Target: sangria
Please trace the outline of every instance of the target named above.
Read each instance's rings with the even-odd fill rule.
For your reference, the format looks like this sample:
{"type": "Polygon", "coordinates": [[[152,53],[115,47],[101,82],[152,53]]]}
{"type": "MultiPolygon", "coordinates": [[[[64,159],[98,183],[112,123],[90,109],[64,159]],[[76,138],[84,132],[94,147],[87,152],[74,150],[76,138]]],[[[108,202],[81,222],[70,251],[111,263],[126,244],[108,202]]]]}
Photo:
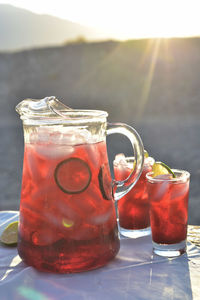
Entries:
{"type": "Polygon", "coordinates": [[[120,123],[107,123],[107,112],[95,110],[74,110],[67,107],[52,95],[43,99],[26,99],[19,103],[16,108],[23,122],[25,146],[20,207],[20,214],[18,248],[19,255],[26,263],[40,270],[61,273],[68,273],[85,271],[100,267],[104,265],[116,256],[120,246],[114,200],[120,199],[122,194],[126,194],[140,175],[144,159],[142,142],[136,131],[128,125],[120,123]],[[125,185],[125,182],[118,184],[112,180],[107,156],[106,135],[117,133],[125,135],[130,141],[133,147],[137,161],[135,171],[131,173],[129,185],[125,185]],[[114,187],[119,188],[114,194],[114,187]]]}
{"type": "Polygon", "coordinates": [[[169,257],[178,256],[186,251],[186,241],[187,231],[188,211],[189,185],[190,174],[187,171],[177,170],[172,170],[174,177],[170,174],[163,174],[153,177],[153,173],[148,173],[147,176],[148,181],[147,186],[150,202],[150,216],[152,235],[153,247],[156,254],[169,257]]]}
{"type": "MultiPolygon", "coordinates": [[[[152,166],[155,160],[151,157],[145,157],[144,162],[143,169],[139,179],[131,191],[123,197],[118,201],[118,211],[119,225],[120,233],[125,236],[134,238],[150,234],[151,232],[150,226],[149,209],[149,205],[150,207],[147,191],[146,182],[147,184],[146,175],[148,172],[152,171],[152,166]]],[[[127,179],[134,167],[135,161],[134,157],[126,157],[122,154],[118,154],[115,158],[114,163],[114,172],[116,180],[122,180],[127,179]]]]}
{"type": "Polygon", "coordinates": [[[115,256],[119,249],[119,245],[115,211],[114,211],[110,172],[106,152],[106,146],[105,142],[78,144],[68,146],[59,143],[59,138],[56,139],[56,133],[53,135],[54,142],[45,143],[39,139],[33,143],[26,143],[25,147],[21,201],[20,208],[19,244],[18,248],[19,254],[27,264],[32,265],[41,270],[57,271],[61,272],[91,269],[103,265],[114,256],[115,256]]]}

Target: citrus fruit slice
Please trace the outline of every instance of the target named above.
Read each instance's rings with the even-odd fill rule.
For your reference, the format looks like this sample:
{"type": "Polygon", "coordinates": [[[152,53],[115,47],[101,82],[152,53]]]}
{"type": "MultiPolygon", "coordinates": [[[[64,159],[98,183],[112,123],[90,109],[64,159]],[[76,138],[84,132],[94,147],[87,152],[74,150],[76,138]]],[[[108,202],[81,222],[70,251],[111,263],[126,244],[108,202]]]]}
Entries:
{"type": "Polygon", "coordinates": [[[91,171],[87,163],[81,159],[72,157],[72,158],[67,159],[60,162],[57,166],[54,173],[54,176],[56,183],[61,190],[65,193],[72,194],[77,194],[82,192],[87,189],[90,183],[91,179],[92,176],[91,171]]]}
{"type": "Polygon", "coordinates": [[[149,157],[149,155],[147,151],[145,149],[144,152],[144,157],[147,158],[149,157]]]}
{"type": "Polygon", "coordinates": [[[13,245],[17,244],[18,238],[18,223],[20,222],[16,221],[11,223],[5,228],[5,229],[2,234],[0,238],[0,241],[6,245],[13,245]]]}
{"type": "Polygon", "coordinates": [[[174,173],[165,163],[161,162],[155,162],[152,167],[153,174],[152,177],[155,177],[160,175],[171,174],[174,179],[176,177],[174,173]]]}
{"type": "Polygon", "coordinates": [[[111,200],[113,198],[112,185],[108,164],[103,164],[105,165],[102,165],[99,171],[98,178],[99,182],[99,186],[103,197],[105,200],[111,200]]]}

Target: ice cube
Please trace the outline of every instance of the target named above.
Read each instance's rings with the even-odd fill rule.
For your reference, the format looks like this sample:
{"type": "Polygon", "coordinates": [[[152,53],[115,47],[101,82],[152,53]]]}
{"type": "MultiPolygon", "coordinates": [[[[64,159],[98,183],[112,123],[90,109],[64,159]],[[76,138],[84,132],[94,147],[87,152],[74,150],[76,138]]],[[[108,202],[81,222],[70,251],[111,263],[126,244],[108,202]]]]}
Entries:
{"type": "Polygon", "coordinates": [[[42,175],[39,168],[40,164],[40,163],[37,156],[36,156],[34,152],[34,148],[30,146],[29,147],[26,151],[26,158],[28,173],[29,173],[31,177],[34,182],[38,182],[39,179],[39,182],[42,178],[42,175]]]}
{"type": "MultiPolygon", "coordinates": [[[[154,190],[154,194],[152,198],[155,200],[153,201],[158,201],[158,202],[163,200],[163,199],[167,194],[169,191],[170,183],[167,182],[169,181],[165,181],[161,182],[157,188],[157,189],[154,190]]],[[[150,197],[152,196],[151,194],[150,197]]]]}
{"type": "Polygon", "coordinates": [[[38,139],[37,139],[38,141],[43,143],[47,143],[49,142],[51,130],[48,128],[39,127],[38,130],[38,139]]]}
{"type": "Polygon", "coordinates": [[[125,159],[125,155],[122,153],[120,153],[115,156],[115,161],[118,162],[123,161],[127,161],[125,159]]]}
{"type": "Polygon", "coordinates": [[[133,166],[133,163],[128,162],[130,163],[128,163],[124,154],[122,153],[118,154],[115,156],[115,163],[119,166],[117,167],[126,168],[131,168],[132,170],[133,166]]]}
{"type": "Polygon", "coordinates": [[[107,210],[105,207],[104,211],[102,208],[102,213],[99,214],[99,213],[94,214],[90,217],[88,218],[88,222],[94,225],[101,225],[105,223],[111,218],[112,218],[113,212],[114,214],[112,207],[108,207],[107,210]]]}
{"type": "Polygon", "coordinates": [[[155,161],[154,158],[150,157],[148,157],[144,159],[144,163],[149,165],[152,166],[153,165],[155,161]]]}
{"type": "Polygon", "coordinates": [[[35,147],[35,149],[39,156],[42,156],[43,158],[50,159],[58,159],[66,157],[70,155],[74,152],[74,147],[72,146],[65,145],[47,144],[41,145],[43,144],[37,144],[35,147]]]}
{"type": "Polygon", "coordinates": [[[30,133],[30,143],[34,143],[38,142],[43,143],[49,143],[51,142],[56,144],[58,143],[62,143],[62,132],[60,127],[58,126],[55,127],[53,126],[44,127],[46,126],[42,127],[38,127],[37,129],[30,133]]]}
{"type": "Polygon", "coordinates": [[[42,126],[37,128],[37,129],[30,133],[29,138],[30,143],[49,143],[58,144],[73,145],[89,143],[93,143],[98,141],[100,140],[95,139],[93,136],[87,129],[83,128],[79,128],[77,129],[73,127],[66,127],[57,125],[57,126],[42,126]]]}
{"type": "Polygon", "coordinates": [[[89,131],[85,129],[65,128],[65,131],[63,131],[63,135],[62,137],[63,143],[71,145],[75,145],[82,144],[90,143],[94,142],[92,135],[89,131]]]}
{"type": "MultiPolygon", "coordinates": [[[[59,232],[55,232],[55,228],[54,227],[50,228],[48,223],[44,228],[42,227],[40,228],[36,231],[32,233],[32,242],[34,245],[41,246],[45,246],[50,245],[54,243],[60,239],[59,232]]],[[[43,225],[44,227],[44,222],[43,225]]]]}
{"type": "Polygon", "coordinates": [[[29,136],[29,142],[32,143],[36,143],[38,139],[38,133],[34,131],[35,132],[31,132],[29,136]]]}
{"type": "Polygon", "coordinates": [[[182,200],[183,199],[188,197],[188,195],[187,195],[189,191],[189,183],[177,183],[172,185],[171,186],[171,198],[174,202],[175,200],[179,202],[179,203],[183,203],[182,200]],[[181,201],[180,199],[181,197],[181,201]]]}
{"type": "Polygon", "coordinates": [[[39,142],[47,143],[49,140],[49,138],[50,130],[45,128],[39,127],[38,128],[33,130],[29,135],[29,142],[33,144],[39,142]]]}

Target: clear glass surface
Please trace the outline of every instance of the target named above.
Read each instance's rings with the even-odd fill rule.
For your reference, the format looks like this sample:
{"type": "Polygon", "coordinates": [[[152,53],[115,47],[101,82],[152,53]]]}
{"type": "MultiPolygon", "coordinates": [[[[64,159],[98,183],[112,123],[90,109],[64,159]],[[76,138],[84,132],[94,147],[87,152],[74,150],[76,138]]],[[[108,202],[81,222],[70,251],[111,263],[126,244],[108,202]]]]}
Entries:
{"type": "MultiPolygon", "coordinates": [[[[152,170],[152,166],[154,162],[154,158],[149,157],[145,158],[143,167],[142,172],[138,180],[134,182],[134,186],[127,194],[118,201],[118,212],[119,226],[120,234],[127,237],[134,238],[150,235],[151,233],[149,214],[149,201],[147,193],[146,178],[147,173],[152,170]]],[[[116,156],[116,157],[113,163],[114,169],[115,178],[118,180],[123,180],[128,177],[130,173],[135,167],[135,157],[126,157],[120,154],[116,156]]]]}
{"type": "Polygon", "coordinates": [[[25,144],[21,195],[18,251],[21,258],[28,264],[42,271],[62,273],[71,273],[85,271],[103,266],[117,255],[120,246],[114,200],[118,199],[128,191],[140,174],[143,163],[143,147],[140,137],[132,127],[121,123],[107,124],[107,112],[95,110],[74,110],[64,105],[54,97],[48,97],[39,100],[31,99],[24,100],[17,105],[16,109],[23,121],[24,137],[25,144]],[[117,182],[112,180],[110,172],[106,143],[106,135],[116,133],[125,134],[132,144],[136,158],[136,172],[130,174],[130,180],[128,184],[124,181],[117,182]],[[119,187],[120,191],[115,191],[113,187],[119,187]]]}
{"type": "Polygon", "coordinates": [[[178,256],[182,254],[186,251],[187,223],[188,219],[188,209],[189,187],[190,174],[186,171],[173,169],[173,171],[176,177],[172,179],[172,175],[167,174],[153,177],[151,172],[146,175],[148,181],[147,186],[148,193],[150,201],[150,218],[152,234],[153,252],[158,255],[168,257],[178,256]]]}

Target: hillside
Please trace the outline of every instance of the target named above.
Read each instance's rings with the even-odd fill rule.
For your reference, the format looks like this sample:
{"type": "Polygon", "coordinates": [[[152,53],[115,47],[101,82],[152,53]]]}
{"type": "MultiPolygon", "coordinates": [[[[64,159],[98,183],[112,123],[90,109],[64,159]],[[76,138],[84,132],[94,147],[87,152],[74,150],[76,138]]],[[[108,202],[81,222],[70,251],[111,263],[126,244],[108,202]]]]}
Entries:
{"type": "Polygon", "coordinates": [[[90,28],[68,21],[55,17],[47,15],[41,15],[33,13],[27,10],[4,4],[0,4],[0,51],[5,50],[13,50],[36,47],[48,46],[52,45],[61,44],[68,40],[75,39],[80,36],[83,36],[88,39],[99,39],[106,36],[102,34],[102,33],[90,28]]]}
{"type": "Polygon", "coordinates": [[[0,53],[0,89],[2,121],[6,120],[8,112],[14,115],[14,107],[18,101],[27,97],[39,98],[49,95],[55,95],[71,107],[96,108],[108,110],[112,118],[116,118],[120,115],[122,120],[138,120],[152,116],[164,118],[188,116],[199,116],[200,112],[200,39],[183,39],[161,40],[158,50],[157,46],[158,40],[141,40],[122,42],[106,42],[96,43],[72,44],[61,47],[38,49],[14,53],[0,53]]]}

